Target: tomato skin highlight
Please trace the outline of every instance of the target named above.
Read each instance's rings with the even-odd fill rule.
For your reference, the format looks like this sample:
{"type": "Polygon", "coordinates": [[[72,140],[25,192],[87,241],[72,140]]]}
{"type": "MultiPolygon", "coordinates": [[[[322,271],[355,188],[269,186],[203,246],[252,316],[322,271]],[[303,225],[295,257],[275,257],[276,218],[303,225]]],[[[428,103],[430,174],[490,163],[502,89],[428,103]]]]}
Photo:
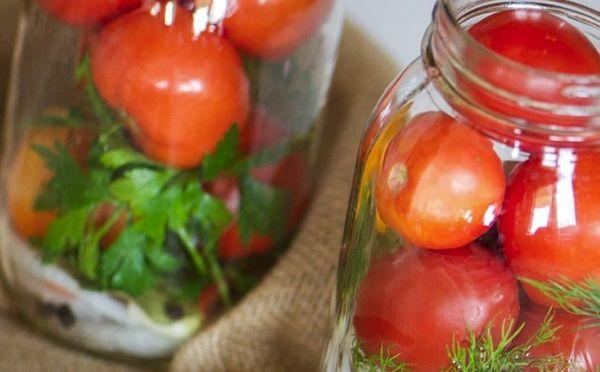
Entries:
{"type": "Polygon", "coordinates": [[[199,164],[207,153],[213,151],[217,143],[235,122],[241,129],[245,126],[249,108],[249,84],[239,56],[231,44],[223,37],[206,32],[194,37],[191,14],[179,7],[173,23],[170,27],[164,24],[164,10],[155,16],[143,9],[124,15],[103,28],[92,48],[91,59],[93,79],[102,97],[112,106],[125,112],[133,121],[131,132],[134,139],[150,157],[174,166],[189,167],[199,164]]]}
{"type": "Polygon", "coordinates": [[[517,282],[508,268],[500,259],[474,244],[460,249],[437,251],[430,251],[413,248],[403,248],[390,255],[374,260],[359,289],[353,322],[357,337],[366,354],[378,354],[382,345],[389,348],[390,355],[398,355],[399,361],[413,364],[417,371],[438,371],[449,364],[446,348],[452,344],[453,336],[459,341],[466,340],[470,331],[478,335],[491,325],[493,335],[499,338],[502,321],[517,320],[519,309],[517,282]]]}
{"type": "Polygon", "coordinates": [[[72,25],[81,26],[92,26],[102,22],[116,15],[136,9],[142,5],[142,0],[38,0],[40,6],[61,21],[72,25]]]}
{"type": "MultiPolygon", "coordinates": [[[[576,160],[567,155],[555,159],[545,158],[533,158],[520,165],[515,169],[508,186],[503,210],[498,225],[505,254],[514,272],[518,276],[540,281],[568,279],[578,281],[591,276],[600,282],[600,207],[600,188],[600,153],[580,154],[576,160]]],[[[557,306],[555,302],[525,283],[524,288],[530,299],[537,303],[549,306],[557,306]]]]}
{"type": "Polygon", "coordinates": [[[286,57],[312,36],[322,23],[328,14],[333,4],[333,0],[235,0],[231,16],[224,21],[225,34],[239,48],[246,53],[259,56],[266,59],[281,59],[286,57]]]}
{"type": "MultiPolygon", "coordinates": [[[[565,96],[564,92],[571,84],[545,72],[569,74],[600,74],[600,54],[583,33],[566,21],[546,11],[526,9],[502,11],[487,17],[477,23],[468,30],[471,36],[491,51],[518,64],[511,64],[504,60],[488,56],[466,56],[467,60],[480,61],[470,62],[473,73],[493,86],[494,90],[478,86],[459,72],[459,88],[478,106],[510,118],[516,118],[537,124],[571,126],[587,125],[591,120],[590,116],[579,116],[557,113],[535,107],[522,105],[522,99],[502,97],[497,91],[502,90],[516,97],[523,97],[547,104],[581,106],[594,104],[590,98],[565,96]]],[[[467,111],[462,114],[470,117],[476,114],[467,111]]],[[[482,120],[475,116],[473,121],[482,120]]]]}
{"type": "MultiPolygon", "coordinates": [[[[553,326],[561,326],[556,332],[554,341],[542,344],[533,348],[530,352],[533,358],[540,358],[561,355],[570,363],[571,370],[593,371],[600,363],[600,327],[588,327],[595,319],[573,315],[561,310],[553,310],[553,326]]],[[[526,304],[521,313],[521,320],[525,325],[522,332],[515,341],[515,344],[522,344],[527,342],[537,331],[548,313],[549,308],[533,304],[526,304]]],[[[538,371],[534,367],[530,371],[538,371]]]]}
{"type": "Polygon", "coordinates": [[[491,142],[471,128],[442,113],[428,112],[417,116],[392,139],[385,153],[382,168],[376,180],[375,194],[378,213],[385,223],[414,245],[429,249],[445,249],[461,247],[475,240],[489,229],[500,210],[505,188],[505,178],[501,162],[494,152],[491,142]]]}

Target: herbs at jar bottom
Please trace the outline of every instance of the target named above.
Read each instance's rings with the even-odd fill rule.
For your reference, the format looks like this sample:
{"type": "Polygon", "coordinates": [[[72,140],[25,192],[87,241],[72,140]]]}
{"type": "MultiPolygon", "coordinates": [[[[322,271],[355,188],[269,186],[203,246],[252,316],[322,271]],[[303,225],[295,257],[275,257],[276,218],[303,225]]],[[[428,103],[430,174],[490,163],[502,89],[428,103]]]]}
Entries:
{"type": "MultiPolygon", "coordinates": [[[[556,321],[553,310],[541,314],[536,308],[535,323],[531,317],[517,327],[512,320],[502,323],[500,338],[494,335],[493,327],[489,327],[478,337],[471,331],[466,342],[454,339],[446,348],[447,360],[446,366],[440,366],[435,370],[446,371],[469,371],[473,372],[496,371],[521,371],[528,370],[551,371],[586,370],[569,362],[569,357],[559,352],[552,354],[544,353],[555,350],[552,346],[570,337],[571,342],[574,336],[570,336],[568,331],[563,328],[564,317],[559,315],[560,320],[556,321]]],[[[392,354],[389,346],[381,345],[379,353],[368,355],[362,350],[360,342],[355,342],[352,349],[352,365],[358,371],[407,371],[420,370],[418,365],[404,362],[400,354],[392,354]]]]}
{"type": "Polygon", "coordinates": [[[169,167],[150,159],[134,146],[127,130],[128,118],[109,108],[99,95],[92,81],[89,59],[84,58],[77,74],[85,89],[86,99],[71,109],[49,111],[25,136],[9,174],[8,203],[11,224],[17,233],[41,249],[45,264],[59,263],[89,289],[105,291],[136,299],[155,319],[178,318],[184,313],[207,312],[218,299],[226,306],[252,287],[277,254],[272,248],[282,245],[299,220],[308,196],[305,174],[289,174],[290,163],[294,172],[305,172],[307,167],[304,151],[306,137],[284,141],[284,134],[251,149],[244,147],[244,133],[234,123],[211,153],[206,155],[197,167],[185,169],[169,167]],[[154,301],[159,298],[163,308],[156,311],[154,301]],[[224,192],[218,184],[228,184],[229,192],[224,192]],[[261,242],[261,249],[256,249],[256,240],[261,242]],[[250,257],[257,253],[268,253],[258,257],[250,257]]]}

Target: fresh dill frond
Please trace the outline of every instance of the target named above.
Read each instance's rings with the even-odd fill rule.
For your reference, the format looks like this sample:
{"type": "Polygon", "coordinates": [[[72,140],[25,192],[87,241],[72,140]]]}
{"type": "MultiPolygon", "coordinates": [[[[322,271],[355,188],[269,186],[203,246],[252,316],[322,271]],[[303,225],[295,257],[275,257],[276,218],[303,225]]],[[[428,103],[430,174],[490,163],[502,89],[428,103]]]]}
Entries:
{"type": "Polygon", "coordinates": [[[520,281],[533,287],[558,304],[563,309],[568,312],[576,315],[585,316],[593,318],[593,322],[585,327],[596,327],[600,326],[600,285],[593,277],[589,277],[579,282],[563,277],[558,280],[551,280],[547,282],[542,282],[527,278],[520,277],[520,281]]]}
{"type": "Polygon", "coordinates": [[[391,352],[390,347],[381,346],[379,351],[377,354],[367,355],[362,349],[359,342],[357,340],[352,347],[352,364],[355,370],[359,372],[405,372],[412,371],[408,364],[399,360],[399,355],[392,355],[391,352]]]}
{"type": "Polygon", "coordinates": [[[544,320],[536,332],[524,344],[514,345],[514,342],[524,329],[524,323],[516,328],[513,320],[502,322],[500,341],[495,341],[492,335],[492,329],[489,325],[482,335],[478,337],[471,332],[466,344],[455,339],[447,352],[452,365],[446,371],[476,372],[499,371],[521,371],[527,368],[535,368],[541,371],[563,371],[568,369],[568,362],[560,355],[537,357],[531,356],[531,350],[538,346],[555,340],[557,330],[561,327],[554,324],[552,311],[549,311],[544,320]]]}

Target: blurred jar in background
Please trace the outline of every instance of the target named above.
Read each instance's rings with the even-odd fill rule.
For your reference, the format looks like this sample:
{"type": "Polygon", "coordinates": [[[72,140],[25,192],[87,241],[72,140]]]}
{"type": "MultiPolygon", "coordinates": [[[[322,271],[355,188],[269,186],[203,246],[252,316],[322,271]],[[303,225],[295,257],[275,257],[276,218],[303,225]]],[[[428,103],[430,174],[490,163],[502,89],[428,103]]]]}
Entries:
{"type": "Polygon", "coordinates": [[[335,61],[341,25],[340,7],[336,0],[233,1],[89,0],[37,0],[24,2],[6,120],[0,224],[2,274],[9,291],[24,314],[44,331],[84,348],[113,355],[155,358],[169,355],[190,336],[236,302],[256,284],[299,227],[311,197],[320,114],[325,103],[335,61]]]}

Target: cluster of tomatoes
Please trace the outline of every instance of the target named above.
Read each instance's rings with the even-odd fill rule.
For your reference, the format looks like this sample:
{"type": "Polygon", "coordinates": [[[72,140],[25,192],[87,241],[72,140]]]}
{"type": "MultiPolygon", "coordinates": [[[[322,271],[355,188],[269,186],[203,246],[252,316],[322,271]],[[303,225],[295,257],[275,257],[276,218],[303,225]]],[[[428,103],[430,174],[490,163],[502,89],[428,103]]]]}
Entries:
{"type": "MultiPolygon", "coordinates": [[[[92,80],[100,95],[112,108],[127,117],[127,130],[134,144],[149,157],[170,166],[181,168],[191,168],[200,165],[205,155],[212,152],[232,125],[237,125],[242,133],[243,150],[249,154],[284,141],[291,135],[280,122],[260,107],[251,107],[250,82],[244,69],[241,53],[271,61],[284,60],[316,32],[327,16],[333,0],[255,0],[213,1],[205,4],[223,3],[228,10],[213,28],[197,32],[197,7],[190,1],[96,0],[38,0],[39,5],[59,21],[89,30],[87,40],[91,63],[92,80]]],[[[36,210],[34,206],[41,189],[53,177],[41,158],[32,148],[32,143],[52,147],[55,141],[63,143],[83,167],[94,132],[71,128],[35,128],[26,135],[15,160],[9,179],[8,201],[12,224],[21,235],[28,238],[44,236],[57,213],[36,210]]],[[[251,174],[259,181],[289,190],[292,195],[290,225],[296,224],[301,217],[309,192],[307,159],[303,153],[294,153],[273,164],[254,169],[251,174]]],[[[221,239],[220,256],[224,259],[236,259],[270,250],[276,245],[271,237],[254,235],[248,245],[242,243],[236,223],[232,223],[221,239]]],[[[238,181],[234,179],[219,179],[207,187],[214,195],[223,199],[233,214],[238,214],[240,193],[238,181]]],[[[111,206],[101,206],[93,223],[100,226],[115,210],[111,206]]],[[[123,223],[115,225],[102,245],[108,247],[123,228],[123,223]]]]}
{"type": "Polygon", "coordinates": [[[256,0],[214,1],[208,3],[223,3],[227,10],[220,20],[216,20],[215,30],[206,29],[209,25],[199,25],[197,14],[200,10],[177,1],[107,0],[38,0],[41,6],[60,20],[75,25],[99,27],[97,34],[90,38],[91,65],[94,82],[103,98],[112,106],[126,113],[132,122],[130,130],[137,145],[149,156],[165,163],[180,167],[192,167],[200,163],[204,155],[213,150],[216,144],[233,124],[243,127],[247,124],[250,109],[249,83],[238,51],[271,60],[285,59],[315,32],[329,12],[332,0],[310,0],[262,1],[256,0]]]}
{"type": "MultiPolygon", "coordinates": [[[[600,153],[593,150],[558,149],[534,152],[524,162],[502,162],[489,139],[470,126],[442,112],[427,112],[416,116],[388,142],[375,183],[375,197],[378,219],[404,239],[404,246],[381,258],[374,258],[359,289],[353,323],[362,348],[368,354],[377,354],[385,347],[389,347],[389,353],[423,371],[449,367],[448,347],[455,341],[466,343],[470,334],[478,337],[489,329],[494,339],[500,341],[502,325],[524,323],[525,327],[517,342],[529,339],[539,327],[550,307],[555,307],[555,322],[560,326],[553,341],[532,348],[530,357],[561,355],[588,371],[600,365],[600,330],[583,326],[591,320],[562,311],[557,302],[530,285],[519,281],[524,278],[546,283],[551,280],[580,283],[588,278],[600,283],[600,193],[596,185],[600,182],[600,153]]],[[[471,35],[493,51],[523,64],[558,72],[600,74],[600,55],[579,31],[558,18],[540,11],[501,11],[483,20],[472,28],[471,35]],[[513,28],[531,30],[517,37],[513,28]]]]}

